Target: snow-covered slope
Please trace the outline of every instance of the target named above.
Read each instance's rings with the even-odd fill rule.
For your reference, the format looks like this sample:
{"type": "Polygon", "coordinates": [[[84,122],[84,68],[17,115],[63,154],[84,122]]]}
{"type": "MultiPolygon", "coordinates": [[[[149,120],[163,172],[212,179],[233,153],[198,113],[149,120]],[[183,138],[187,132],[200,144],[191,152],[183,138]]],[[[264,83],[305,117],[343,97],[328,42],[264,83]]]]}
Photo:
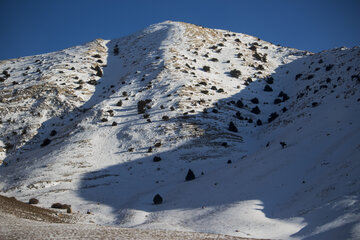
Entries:
{"type": "Polygon", "coordinates": [[[0,80],[1,156],[4,162],[0,168],[0,193],[26,201],[31,197],[39,198],[39,206],[48,207],[54,202],[71,203],[73,210],[89,214],[90,222],[128,227],[169,229],[218,233],[245,237],[283,239],[357,239],[360,235],[359,190],[360,124],[357,120],[360,116],[360,48],[340,48],[315,54],[290,48],[281,47],[248,35],[204,28],[190,24],[169,21],[158,24],[127,37],[108,41],[99,39],[84,45],[52,53],[0,62],[0,80]],[[158,192],[163,198],[162,204],[153,205],[153,198],[158,192]],[[184,181],[190,168],[197,177],[191,181],[184,181]]]}

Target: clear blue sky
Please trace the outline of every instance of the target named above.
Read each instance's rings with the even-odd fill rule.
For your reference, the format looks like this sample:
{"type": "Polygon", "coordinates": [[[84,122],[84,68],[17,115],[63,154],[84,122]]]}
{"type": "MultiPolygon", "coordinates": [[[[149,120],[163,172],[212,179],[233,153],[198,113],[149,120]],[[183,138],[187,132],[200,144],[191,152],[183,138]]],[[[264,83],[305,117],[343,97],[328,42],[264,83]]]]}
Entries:
{"type": "Polygon", "coordinates": [[[152,24],[168,20],[189,22],[211,28],[224,29],[253,35],[277,44],[315,52],[342,46],[352,47],[360,44],[360,0],[252,0],[190,0],[56,0],[0,0],[0,59],[6,59],[50,52],[85,43],[97,38],[110,39],[122,37],[142,29],[152,24]]]}

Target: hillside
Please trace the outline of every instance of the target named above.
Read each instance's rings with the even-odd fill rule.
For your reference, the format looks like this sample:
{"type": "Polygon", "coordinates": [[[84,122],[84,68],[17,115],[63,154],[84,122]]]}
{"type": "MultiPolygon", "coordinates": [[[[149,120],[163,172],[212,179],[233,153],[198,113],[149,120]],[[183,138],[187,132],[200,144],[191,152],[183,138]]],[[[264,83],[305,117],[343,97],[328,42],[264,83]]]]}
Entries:
{"type": "Polygon", "coordinates": [[[341,48],[315,53],[278,46],[249,35],[205,28],[190,24],[166,21],[126,37],[109,41],[101,39],[61,51],[0,62],[0,160],[0,194],[15,197],[26,202],[33,197],[39,198],[39,206],[49,207],[56,202],[71,204],[73,211],[87,214],[86,222],[132,228],[159,229],[213,233],[252,238],[291,239],[355,239],[360,237],[359,189],[360,123],[360,48],[341,48]],[[159,193],[164,201],[160,204],[153,204],[153,197],[159,193]],[[196,179],[184,181],[189,169],[193,171],[196,179]]]}

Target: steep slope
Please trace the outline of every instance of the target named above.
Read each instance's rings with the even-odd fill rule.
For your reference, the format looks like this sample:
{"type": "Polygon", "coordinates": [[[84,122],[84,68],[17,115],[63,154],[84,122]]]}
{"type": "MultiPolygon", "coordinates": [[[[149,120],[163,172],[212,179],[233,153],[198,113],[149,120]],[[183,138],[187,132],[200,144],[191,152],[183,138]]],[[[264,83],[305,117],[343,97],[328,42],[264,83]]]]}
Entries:
{"type": "Polygon", "coordinates": [[[215,30],[178,22],[163,22],[124,38],[107,41],[98,39],[88,44],[53,53],[1,62],[2,78],[0,112],[4,162],[0,169],[1,193],[26,200],[34,196],[40,199],[40,206],[48,207],[54,202],[70,203],[76,211],[93,213],[88,220],[103,224],[114,224],[126,227],[153,228],[219,233],[245,237],[286,239],[323,238],[355,238],[359,236],[359,162],[360,150],[359,95],[360,49],[340,48],[315,54],[274,45],[254,37],[222,30],[215,30]],[[153,206],[152,199],[158,192],[163,198],[163,204],[153,206]],[[192,181],[184,181],[189,168],[197,177],[192,181]]]}

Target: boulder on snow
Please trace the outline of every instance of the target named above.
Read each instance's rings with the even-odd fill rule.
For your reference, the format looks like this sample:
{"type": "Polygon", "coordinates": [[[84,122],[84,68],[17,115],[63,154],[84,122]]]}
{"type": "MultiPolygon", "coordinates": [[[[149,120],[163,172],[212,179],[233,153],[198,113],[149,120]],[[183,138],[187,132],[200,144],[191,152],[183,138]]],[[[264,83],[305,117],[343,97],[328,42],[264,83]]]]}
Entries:
{"type": "Polygon", "coordinates": [[[153,162],[157,162],[161,161],[161,157],[157,156],[156,155],[153,159],[153,162]]]}

